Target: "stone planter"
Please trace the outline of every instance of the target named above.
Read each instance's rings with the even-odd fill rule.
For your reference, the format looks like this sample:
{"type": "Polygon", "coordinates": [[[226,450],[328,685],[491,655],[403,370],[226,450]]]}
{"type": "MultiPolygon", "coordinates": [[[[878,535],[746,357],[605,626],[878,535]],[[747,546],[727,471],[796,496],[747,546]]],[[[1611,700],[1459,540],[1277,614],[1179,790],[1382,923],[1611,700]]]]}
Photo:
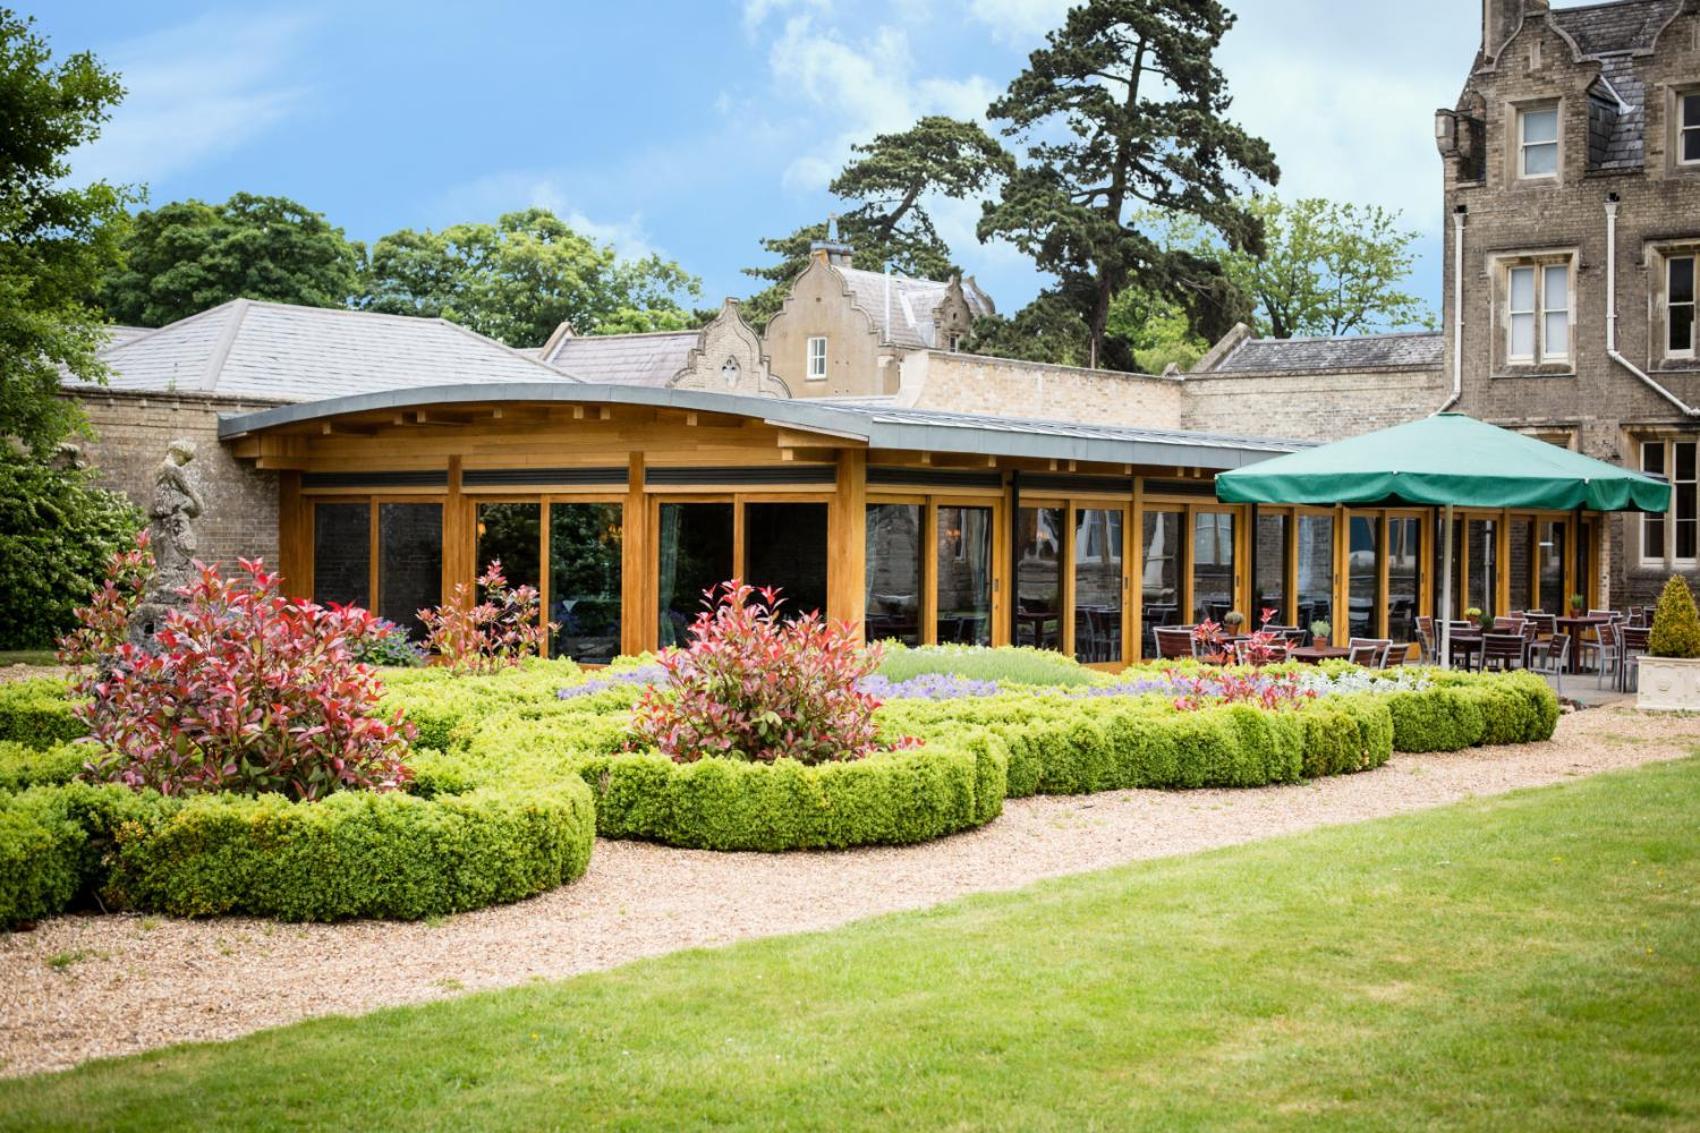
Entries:
{"type": "Polygon", "coordinates": [[[1642,709],[1670,711],[1700,711],[1700,659],[1683,659],[1642,656],[1638,664],[1638,695],[1637,706],[1642,709]]]}

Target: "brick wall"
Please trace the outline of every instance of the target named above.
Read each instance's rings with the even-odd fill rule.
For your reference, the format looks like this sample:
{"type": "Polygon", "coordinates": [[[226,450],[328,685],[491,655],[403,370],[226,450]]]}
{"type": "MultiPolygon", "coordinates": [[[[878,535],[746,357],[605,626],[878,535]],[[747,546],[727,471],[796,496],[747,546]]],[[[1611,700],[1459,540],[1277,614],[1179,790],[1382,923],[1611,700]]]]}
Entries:
{"type": "Polygon", "coordinates": [[[1177,378],[1089,370],[942,351],[915,351],[904,356],[901,363],[898,399],[905,407],[967,413],[1177,429],[1183,427],[1185,383],[1177,378]]]}
{"type": "Polygon", "coordinates": [[[278,490],[276,473],[258,471],[248,462],[238,461],[217,438],[218,415],[266,408],[266,404],[180,395],[149,395],[104,391],[77,397],[95,431],[95,439],[81,441],[86,459],[97,469],[102,486],[123,491],[145,511],[151,501],[154,474],[171,441],[182,438],[196,442],[197,454],[189,469],[205,504],[205,513],[195,524],[202,559],[228,562],[237,557],[259,557],[276,566],[278,551],[277,507],[278,490]]]}

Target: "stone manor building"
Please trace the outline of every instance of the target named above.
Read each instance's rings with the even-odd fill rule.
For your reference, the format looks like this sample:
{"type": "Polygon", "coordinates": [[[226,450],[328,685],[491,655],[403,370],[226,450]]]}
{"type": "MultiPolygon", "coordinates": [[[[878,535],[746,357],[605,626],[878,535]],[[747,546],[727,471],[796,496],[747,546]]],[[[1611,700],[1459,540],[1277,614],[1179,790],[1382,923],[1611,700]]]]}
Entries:
{"type": "MultiPolygon", "coordinates": [[[[756,526],[781,522],[772,500],[819,498],[822,514],[795,512],[769,533],[819,532],[797,555],[831,610],[919,640],[1016,641],[1050,645],[1099,662],[1132,658],[1155,626],[1273,601],[1290,621],[1333,613],[1336,631],[1407,636],[1414,611],[1433,607],[1433,516],[1259,513],[1213,504],[1210,472],[1293,448],[1454,409],[1674,481],[1669,515],[1619,518],[1499,513],[1460,517],[1458,589],[1489,608],[1554,607],[1578,589],[1593,603],[1648,602],[1671,570],[1700,574],[1700,372],[1695,291],[1700,242],[1700,0],[1629,0],[1555,10],[1543,0],[1483,0],[1481,45],[1454,106],[1436,112],[1437,206],[1445,212],[1445,285],[1440,332],[1274,341],[1237,327],[1189,373],[1127,375],[963,354],[961,338],[995,303],[971,278],[926,282],[868,270],[835,238],[823,242],[762,334],[730,302],[698,331],[583,337],[564,326],[537,348],[518,352],[441,321],[234,301],[156,331],[118,328],[104,355],[114,374],[110,387],[74,389],[100,434],[84,453],[110,483],[145,501],[149,477],[170,439],[192,437],[207,504],[203,553],[277,560],[310,592],[366,600],[394,617],[467,575],[494,530],[531,532],[533,570],[548,589],[551,516],[569,506],[616,508],[602,601],[666,605],[675,552],[727,570],[762,562],[756,526]],[[443,580],[384,599],[389,518],[425,555],[405,577],[443,580]],[[333,544],[370,524],[370,549],[342,563],[333,544]],[[725,510],[729,552],[718,547],[720,516],[666,501],[689,499],[725,510]]],[[[617,636],[635,649],[667,640],[668,620],[627,610],[617,636]]],[[[560,594],[589,584],[561,576],[560,594]]]]}

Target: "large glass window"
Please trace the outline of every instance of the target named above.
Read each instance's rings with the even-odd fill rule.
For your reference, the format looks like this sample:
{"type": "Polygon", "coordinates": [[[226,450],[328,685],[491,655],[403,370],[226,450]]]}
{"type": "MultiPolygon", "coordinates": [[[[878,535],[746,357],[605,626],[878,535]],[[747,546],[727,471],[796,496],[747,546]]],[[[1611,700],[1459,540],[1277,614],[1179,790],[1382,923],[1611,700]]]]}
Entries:
{"type": "Polygon", "coordinates": [[[1468,558],[1466,579],[1467,603],[1464,608],[1478,608],[1489,621],[1500,614],[1497,602],[1497,583],[1500,566],[1498,552],[1498,522],[1490,519],[1472,519],[1467,522],[1468,558]]]}
{"type": "MultiPolygon", "coordinates": [[[[1667,555],[1667,535],[1666,516],[1662,513],[1644,513],[1641,518],[1641,558],[1648,563],[1662,563],[1667,555]]],[[[1641,472],[1662,478],[1667,475],[1667,444],[1662,441],[1644,441],[1641,446],[1641,472]]]]}
{"type": "Polygon", "coordinates": [[[1143,656],[1156,657],[1154,629],[1183,623],[1181,579],[1183,556],[1185,512],[1177,510],[1146,510],[1143,515],[1141,554],[1143,656]]]}
{"type": "Polygon", "coordinates": [[[1286,624],[1288,616],[1285,585],[1290,519],[1285,513],[1259,513],[1254,534],[1255,546],[1252,610],[1247,611],[1249,620],[1254,626],[1262,621],[1264,609],[1273,610],[1270,620],[1277,624],[1286,624]]]}
{"type": "Polygon", "coordinates": [[[541,502],[479,503],[477,510],[477,560],[474,568],[481,574],[494,562],[499,562],[509,587],[525,585],[541,588],[541,502]]]}
{"type": "Polygon", "coordinates": [[[1510,522],[1509,601],[1509,611],[1514,613],[1533,608],[1533,579],[1538,553],[1538,522],[1531,518],[1515,517],[1510,522]]]}
{"type": "Polygon", "coordinates": [[[1397,643],[1406,644],[1417,640],[1416,623],[1420,601],[1421,519],[1409,516],[1393,516],[1389,518],[1386,554],[1388,559],[1387,636],[1397,643]]]}
{"type": "Polygon", "coordinates": [[[731,578],[734,570],[734,505],[730,503],[664,503],[659,506],[658,567],[659,643],[662,648],[685,643],[689,638],[688,630],[704,607],[705,591],[731,578]]]}
{"type": "Polygon", "coordinates": [[[550,654],[588,663],[607,663],[619,655],[621,642],[622,586],[622,506],[614,503],[554,503],[549,506],[550,541],[550,620],[556,625],[550,654]]]}
{"type": "Polygon", "coordinates": [[[313,600],[320,605],[334,603],[370,608],[371,514],[368,502],[353,503],[317,503],[314,508],[314,575],[313,600]]]}
{"type": "Polygon", "coordinates": [[[1075,587],[1074,646],[1076,659],[1086,664],[1122,661],[1123,565],[1123,510],[1119,508],[1079,508],[1076,513],[1073,553],[1075,587]]]}
{"type": "Polygon", "coordinates": [[[1374,516],[1354,515],[1349,517],[1348,578],[1348,632],[1353,637],[1376,638],[1380,584],[1379,557],[1379,518],[1374,516]]]}
{"type": "Polygon", "coordinates": [[[1568,596],[1564,589],[1567,526],[1563,521],[1542,521],[1541,528],[1539,579],[1539,608],[1547,613],[1562,614],[1568,610],[1568,596]]]}
{"type": "Polygon", "coordinates": [[[1296,590],[1298,601],[1298,625],[1307,630],[1319,622],[1327,622],[1331,631],[1334,627],[1333,595],[1334,577],[1334,522],[1331,515],[1299,515],[1297,527],[1298,542],[1296,590]]]}
{"type": "Polygon", "coordinates": [[[937,642],[989,646],[991,639],[992,589],[992,509],[988,507],[938,507],[937,512],[937,642]]]}
{"type": "Polygon", "coordinates": [[[891,639],[913,647],[921,643],[920,618],[923,578],[923,504],[871,504],[866,509],[866,637],[870,641],[891,639]]]}
{"type": "Polygon", "coordinates": [[[417,612],[442,604],[442,505],[433,503],[380,503],[379,508],[379,615],[403,627],[415,638],[422,638],[425,631],[417,612]]]}
{"type": "Polygon", "coordinates": [[[1571,314],[1570,279],[1570,262],[1568,258],[1557,262],[1512,265],[1505,271],[1504,315],[1506,330],[1506,359],[1510,364],[1528,365],[1568,362],[1571,314]]]}
{"type": "MultiPolygon", "coordinates": [[[[1696,271],[1697,257],[1692,255],[1670,257],[1667,261],[1666,315],[1667,331],[1667,355],[1676,358],[1693,358],[1696,353],[1696,271]]],[[[1700,126],[1696,126],[1696,136],[1700,138],[1700,126]]]]}
{"type": "Polygon", "coordinates": [[[1194,512],[1193,541],[1193,618],[1195,623],[1209,618],[1219,623],[1235,605],[1234,571],[1234,517],[1232,513],[1194,512]]]}
{"type": "Polygon", "coordinates": [[[1063,508],[1020,508],[1018,523],[1018,578],[1016,628],[1016,644],[1060,651],[1062,644],[1061,580],[1063,508]]]}
{"type": "Polygon", "coordinates": [[[828,558],[828,504],[821,502],[789,503],[753,503],[744,504],[746,581],[755,586],[779,588],[783,615],[796,618],[815,611],[826,615],[828,558]]]}

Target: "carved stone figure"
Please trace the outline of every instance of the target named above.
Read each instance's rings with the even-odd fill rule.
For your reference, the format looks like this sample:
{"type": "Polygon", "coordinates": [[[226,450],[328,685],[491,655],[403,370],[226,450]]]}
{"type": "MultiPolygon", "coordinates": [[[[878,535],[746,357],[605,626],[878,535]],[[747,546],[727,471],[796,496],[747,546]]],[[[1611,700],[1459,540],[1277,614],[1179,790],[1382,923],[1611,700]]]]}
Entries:
{"type": "Polygon", "coordinates": [[[144,644],[155,634],[167,611],[181,602],[178,590],[190,584],[196,572],[194,562],[198,545],[192,522],[203,514],[203,501],[192,483],[189,466],[197,451],[192,441],[181,439],[171,442],[166,456],[156,471],[153,495],[149,511],[151,546],[157,568],[153,583],[138,608],[131,624],[131,640],[144,644]]]}

